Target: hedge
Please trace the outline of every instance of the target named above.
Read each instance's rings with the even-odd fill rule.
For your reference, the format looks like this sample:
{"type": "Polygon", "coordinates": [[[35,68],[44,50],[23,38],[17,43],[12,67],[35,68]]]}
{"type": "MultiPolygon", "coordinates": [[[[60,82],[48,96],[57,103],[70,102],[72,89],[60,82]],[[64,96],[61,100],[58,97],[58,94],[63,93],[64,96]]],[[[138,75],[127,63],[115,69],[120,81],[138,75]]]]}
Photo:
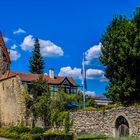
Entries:
{"type": "Polygon", "coordinates": [[[108,138],[106,136],[98,135],[99,136],[94,136],[90,135],[92,136],[88,135],[90,136],[86,135],[84,136],[80,136],[77,138],[75,139],[78,140],[106,140],[108,138]]]}
{"type": "Polygon", "coordinates": [[[55,133],[51,133],[49,134],[45,134],[44,136],[44,140],[73,140],[73,138],[72,134],[61,134],[55,133]]]}
{"type": "Polygon", "coordinates": [[[73,138],[72,134],[67,134],[60,132],[62,133],[58,132],[60,133],[52,132],[48,132],[44,134],[43,134],[41,129],[39,128],[35,128],[33,131],[33,133],[30,132],[32,132],[31,130],[24,128],[26,129],[22,128],[24,129],[17,129],[17,127],[13,127],[15,128],[5,129],[0,128],[0,135],[1,137],[10,138],[16,140],[73,140],[73,138]],[[38,133],[34,134],[36,132],[38,133]],[[42,133],[39,133],[40,132],[42,133]]]}

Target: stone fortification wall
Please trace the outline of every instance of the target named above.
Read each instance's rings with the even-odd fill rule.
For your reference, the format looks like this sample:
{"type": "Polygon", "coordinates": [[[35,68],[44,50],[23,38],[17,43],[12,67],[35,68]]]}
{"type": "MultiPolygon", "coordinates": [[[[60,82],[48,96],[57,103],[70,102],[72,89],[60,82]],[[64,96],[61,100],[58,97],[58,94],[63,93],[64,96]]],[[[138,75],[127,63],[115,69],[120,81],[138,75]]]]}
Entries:
{"type": "Polygon", "coordinates": [[[131,107],[120,107],[120,108],[103,111],[83,111],[71,112],[70,116],[73,121],[73,125],[71,129],[74,133],[78,135],[83,134],[102,134],[108,136],[118,136],[118,132],[116,124],[117,119],[119,116],[123,116],[127,121],[129,126],[129,135],[131,135],[140,136],[140,109],[138,109],[131,107]]]}
{"type": "Polygon", "coordinates": [[[25,111],[25,106],[24,108],[22,93],[23,87],[19,77],[17,76],[15,77],[14,77],[4,80],[0,82],[0,127],[5,127],[11,125],[16,125],[24,121],[25,111]]]}

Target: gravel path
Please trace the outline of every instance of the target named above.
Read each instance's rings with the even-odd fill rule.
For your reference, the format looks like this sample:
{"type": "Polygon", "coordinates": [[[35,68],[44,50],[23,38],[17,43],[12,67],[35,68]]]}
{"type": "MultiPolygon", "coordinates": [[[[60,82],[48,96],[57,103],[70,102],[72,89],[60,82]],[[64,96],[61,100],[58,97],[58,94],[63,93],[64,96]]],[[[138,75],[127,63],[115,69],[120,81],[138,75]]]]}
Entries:
{"type": "Polygon", "coordinates": [[[8,139],[0,137],[0,140],[11,140],[9,139],[8,139]]]}

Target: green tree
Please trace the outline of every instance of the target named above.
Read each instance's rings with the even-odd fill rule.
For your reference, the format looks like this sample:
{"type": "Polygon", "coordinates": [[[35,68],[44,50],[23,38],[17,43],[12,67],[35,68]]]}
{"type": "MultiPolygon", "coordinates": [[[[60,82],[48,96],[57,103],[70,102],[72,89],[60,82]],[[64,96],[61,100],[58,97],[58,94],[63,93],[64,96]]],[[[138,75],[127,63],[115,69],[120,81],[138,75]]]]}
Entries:
{"type": "Polygon", "coordinates": [[[33,97],[33,101],[31,107],[31,111],[34,118],[33,123],[33,127],[35,123],[38,118],[41,118],[42,119],[44,123],[44,127],[48,126],[49,124],[50,126],[50,97],[51,99],[50,94],[48,84],[46,80],[41,77],[40,77],[38,81],[33,81],[33,82],[29,91],[29,92],[33,97]]]}
{"type": "Polygon", "coordinates": [[[35,42],[34,47],[35,45],[35,47],[32,53],[32,56],[29,61],[30,67],[29,65],[30,71],[31,73],[42,74],[43,74],[44,66],[43,58],[42,57],[40,51],[40,44],[38,39],[36,39],[35,42]]]}
{"type": "Polygon", "coordinates": [[[134,103],[140,101],[140,49],[140,35],[139,28],[138,24],[140,24],[139,19],[140,21],[140,12],[138,9],[135,13],[134,17],[131,19],[127,19],[126,17],[120,16],[114,17],[111,23],[108,27],[106,31],[101,40],[103,47],[101,48],[102,52],[102,56],[100,58],[101,62],[105,65],[105,75],[109,80],[109,86],[107,87],[107,91],[106,96],[113,100],[115,102],[120,102],[125,105],[129,105],[134,103]]]}
{"type": "Polygon", "coordinates": [[[61,89],[56,93],[56,94],[52,96],[50,105],[51,117],[51,125],[54,126],[54,124],[59,127],[60,126],[62,126],[64,122],[64,128],[66,133],[68,133],[69,129],[69,127],[70,127],[72,123],[69,117],[69,110],[70,110],[67,106],[69,103],[74,102],[78,102],[76,101],[80,98],[75,94],[72,94],[70,95],[66,93],[61,89]]]}
{"type": "Polygon", "coordinates": [[[86,107],[95,107],[96,105],[95,99],[94,99],[91,97],[87,97],[86,100],[86,107]]]}

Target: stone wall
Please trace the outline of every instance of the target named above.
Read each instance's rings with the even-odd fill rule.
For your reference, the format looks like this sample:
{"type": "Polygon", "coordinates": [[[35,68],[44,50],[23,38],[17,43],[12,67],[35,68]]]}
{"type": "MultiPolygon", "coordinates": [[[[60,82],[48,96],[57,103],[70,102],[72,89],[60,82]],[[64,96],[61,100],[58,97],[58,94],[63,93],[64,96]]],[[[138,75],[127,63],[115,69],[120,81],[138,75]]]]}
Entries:
{"type": "Polygon", "coordinates": [[[72,112],[70,113],[70,117],[73,121],[73,125],[71,129],[71,131],[75,133],[76,135],[85,134],[102,134],[108,136],[114,136],[114,137],[118,135],[118,131],[116,127],[116,121],[119,116],[123,116],[127,121],[129,126],[129,135],[138,136],[140,137],[140,109],[138,109],[131,107],[120,107],[120,108],[103,111],[82,111],[72,112]]]}
{"type": "Polygon", "coordinates": [[[15,77],[14,77],[0,81],[0,127],[5,127],[11,125],[17,125],[24,121],[25,111],[25,107],[23,103],[23,99],[22,94],[23,87],[19,77],[17,76],[15,77]]]}

